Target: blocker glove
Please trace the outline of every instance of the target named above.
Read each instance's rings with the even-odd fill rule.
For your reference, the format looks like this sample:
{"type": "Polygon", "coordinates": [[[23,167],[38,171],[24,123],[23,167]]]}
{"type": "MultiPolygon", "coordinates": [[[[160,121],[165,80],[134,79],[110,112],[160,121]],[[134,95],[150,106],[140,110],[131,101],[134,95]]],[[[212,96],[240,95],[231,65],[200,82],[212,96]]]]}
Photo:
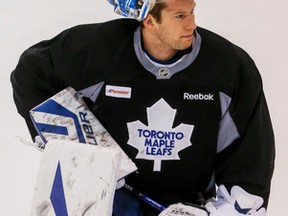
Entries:
{"type": "Polygon", "coordinates": [[[250,194],[238,186],[233,186],[231,190],[231,195],[227,190],[223,184],[218,187],[216,200],[212,200],[208,202],[205,206],[210,213],[209,216],[242,216],[246,215],[255,216],[265,216],[266,212],[265,208],[260,208],[263,203],[263,199],[258,196],[250,194]]]}

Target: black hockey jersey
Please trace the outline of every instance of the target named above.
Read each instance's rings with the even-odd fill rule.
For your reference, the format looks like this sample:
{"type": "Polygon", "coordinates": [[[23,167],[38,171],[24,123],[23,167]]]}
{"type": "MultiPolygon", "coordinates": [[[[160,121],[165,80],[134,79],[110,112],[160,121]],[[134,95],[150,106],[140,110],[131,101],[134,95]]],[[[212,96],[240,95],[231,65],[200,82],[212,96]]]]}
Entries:
{"type": "Polygon", "coordinates": [[[192,51],[171,64],[164,65],[153,62],[143,51],[141,45],[141,36],[137,21],[126,19],[121,19],[103,23],[78,26],[67,30],[52,39],[38,43],[24,52],[11,76],[15,102],[19,113],[25,118],[32,137],[37,136],[29,116],[29,110],[69,85],[82,93],[92,111],[122,148],[138,167],[138,173],[130,175],[126,180],[129,184],[160,203],[167,204],[179,202],[195,202],[198,198],[198,193],[213,191],[215,184],[224,184],[228,189],[235,185],[239,185],[250,193],[262,196],[267,206],[274,163],[274,141],[272,128],[259,73],[253,61],[245,51],[219,36],[205,29],[198,27],[196,32],[192,51]]]}

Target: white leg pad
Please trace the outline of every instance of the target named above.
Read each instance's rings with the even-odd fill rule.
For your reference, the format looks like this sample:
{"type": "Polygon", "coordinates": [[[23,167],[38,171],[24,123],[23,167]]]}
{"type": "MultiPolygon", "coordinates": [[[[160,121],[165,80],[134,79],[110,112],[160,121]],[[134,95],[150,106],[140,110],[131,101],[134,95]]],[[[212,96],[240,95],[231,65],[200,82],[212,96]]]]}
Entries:
{"type": "Polygon", "coordinates": [[[87,145],[76,142],[61,140],[55,140],[51,139],[47,144],[41,161],[32,203],[31,216],[84,216],[111,216],[113,201],[119,169],[119,165],[121,158],[121,151],[114,148],[108,148],[92,145],[87,145]]]}

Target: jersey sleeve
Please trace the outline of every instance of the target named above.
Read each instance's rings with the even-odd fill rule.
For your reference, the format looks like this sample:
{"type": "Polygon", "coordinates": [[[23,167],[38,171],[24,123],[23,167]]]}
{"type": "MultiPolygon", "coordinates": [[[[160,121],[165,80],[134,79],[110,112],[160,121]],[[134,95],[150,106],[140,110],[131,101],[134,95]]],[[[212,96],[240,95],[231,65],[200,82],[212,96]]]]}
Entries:
{"type": "Polygon", "coordinates": [[[18,112],[25,120],[32,138],[33,140],[37,134],[30,118],[29,112],[31,109],[61,90],[65,88],[67,85],[59,71],[64,71],[68,69],[62,67],[66,64],[59,64],[59,61],[65,61],[65,51],[59,48],[64,42],[67,32],[68,31],[62,33],[50,40],[43,41],[29,48],[21,55],[18,63],[11,75],[11,80],[13,91],[13,98],[18,112]],[[52,53],[57,51],[57,55],[52,53]]]}
{"type": "Polygon", "coordinates": [[[64,31],[50,40],[43,41],[29,48],[22,54],[16,67],[11,75],[11,79],[13,90],[14,99],[18,112],[25,118],[33,139],[36,133],[29,117],[29,110],[60,91],[69,86],[78,91],[103,81],[106,72],[108,71],[106,65],[111,65],[111,58],[118,60],[122,50],[114,47],[122,41],[125,46],[127,41],[131,36],[139,24],[136,20],[121,19],[109,21],[104,23],[86,24],[75,26],[64,31]],[[119,32],[119,36],[115,37],[119,32]]]}
{"type": "Polygon", "coordinates": [[[264,200],[264,206],[267,206],[270,191],[270,187],[274,164],[275,151],[273,130],[267,105],[262,86],[261,78],[257,69],[252,59],[242,49],[239,53],[241,60],[238,73],[237,82],[228,110],[234,122],[239,135],[231,144],[217,154],[215,180],[217,185],[223,184],[229,189],[235,185],[239,186],[250,193],[261,196],[264,200]]]}

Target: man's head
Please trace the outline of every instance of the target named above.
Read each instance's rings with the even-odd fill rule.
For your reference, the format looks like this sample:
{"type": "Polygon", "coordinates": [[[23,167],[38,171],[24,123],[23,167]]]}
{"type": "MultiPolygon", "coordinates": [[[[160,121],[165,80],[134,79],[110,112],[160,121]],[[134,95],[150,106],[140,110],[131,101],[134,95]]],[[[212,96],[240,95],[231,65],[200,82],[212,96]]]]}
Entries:
{"type": "Polygon", "coordinates": [[[164,60],[167,59],[180,50],[184,50],[192,46],[193,40],[193,34],[196,27],[195,20],[194,11],[196,4],[193,0],[160,0],[166,2],[156,3],[154,7],[147,16],[142,22],[142,31],[144,46],[147,51],[156,58],[164,60]]]}
{"type": "Polygon", "coordinates": [[[108,0],[114,7],[114,11],[122,16],[131,17],[141,21],[141,28],[144,47],[151,55],[160,60],[165,60],[172,56],[179,50],[184,50],[192,46],[193,40],[193,33],[196,27],[194,14],[194,10],[196,3],[192,0],[108,0]]]}

